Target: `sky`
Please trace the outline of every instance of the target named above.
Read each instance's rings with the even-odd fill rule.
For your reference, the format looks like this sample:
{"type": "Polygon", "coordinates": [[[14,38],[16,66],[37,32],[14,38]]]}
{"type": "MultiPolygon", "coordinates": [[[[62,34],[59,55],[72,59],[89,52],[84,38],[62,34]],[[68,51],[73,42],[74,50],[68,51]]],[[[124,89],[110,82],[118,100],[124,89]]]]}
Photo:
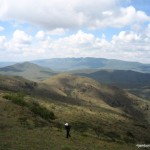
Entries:
{"type": "Polygon", "coordinates": [[[119,59],[127,61],[133,61],[150,64],[150,4],[149,0],[12,0],[0,0],[0,61],[16,61],[14,62],[42,59],[56,58],[73,57],[90,57],[114,59],[119,59]]]}

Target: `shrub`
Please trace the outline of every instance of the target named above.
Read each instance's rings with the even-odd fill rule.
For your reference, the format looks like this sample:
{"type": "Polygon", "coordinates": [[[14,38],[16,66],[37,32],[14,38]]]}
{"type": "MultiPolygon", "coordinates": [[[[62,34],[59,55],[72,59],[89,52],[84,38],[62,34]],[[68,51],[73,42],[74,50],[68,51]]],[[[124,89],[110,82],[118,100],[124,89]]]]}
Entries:
{"type": "Polygon", "coordinates": [[[50,111],[44,107],[40,106],[38,103],[34,102],[33,102],[30,107],[30,109],[34,114],[38,115],[43,118],[47,120],[54,120],[55,118],[55,116],[53,112],[51,111],[50,111]]]}
{"type": "Polygon", "coordinates": [[[17,93],[13,94],[7,94],[2,97],[9,100],[10,100],[14,103],[21,106],[27,106],[27,104],[24,100],[24,95],[21,93],[17,93]]]}
{"type": "Polygon", "coordinates": [[[15,93],[17,94],[7,94],[2,97],[9,100],[10,100],[14,103],[21,106],[25,106],[31,111],[35,114],[41,117],[46,120],[51,120],[55,119],[55,116],[53,112],[51,111],[50,111],[44,107],[41,106],[36,102],[29,103],[25,102],[24,98],[24,94],[20,93],[15,93]]]}

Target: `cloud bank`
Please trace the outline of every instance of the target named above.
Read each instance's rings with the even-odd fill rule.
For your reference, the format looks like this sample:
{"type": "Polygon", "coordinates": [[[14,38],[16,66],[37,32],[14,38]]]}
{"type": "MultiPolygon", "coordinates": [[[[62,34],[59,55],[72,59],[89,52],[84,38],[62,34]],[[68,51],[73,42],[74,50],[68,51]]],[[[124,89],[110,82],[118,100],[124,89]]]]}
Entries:
{"type": "Polygon", "coordinates": [[[150,18],[145,12],[141,11],[137,11],[133,6],[123,7],[119,7],[121,2],[121,0],[106,0],[108,1],[92,0],[50,0],[52,1],[47,0],[41,1],[43,0],[12,0],[14,1],[8,0],[1,0],[0,3],[0,20],[16,20],[22,22],[26,22],[49,29],[62,28],[67,28],[69,29],[82,27],[91,28],[114,27],[119,28],[117,27],[122,27],[133,24],[134,23],[141,23],[145,21],[150,21],[150,18]]]}

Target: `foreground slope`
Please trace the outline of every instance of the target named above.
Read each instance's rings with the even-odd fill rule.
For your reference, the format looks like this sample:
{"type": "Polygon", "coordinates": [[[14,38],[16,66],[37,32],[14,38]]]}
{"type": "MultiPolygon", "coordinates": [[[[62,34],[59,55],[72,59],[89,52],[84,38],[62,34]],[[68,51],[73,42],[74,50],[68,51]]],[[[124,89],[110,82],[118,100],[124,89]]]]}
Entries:
{"type": "Polygon", "coordinates": [[[137,149],[136,144],[139,143],[149,143],[150,136],[149,134],[150,130],[148,120],[150,103],[138,98],[117,88],[104,85],[98,83],[94,80],[88,78],[66,74],[61,74],[50,78],[40,83],[33,82],[22,78],[6,76],[0,76],[0,118],[0,149],[38,149],[36,150],[44,149],[65,150],[63,149],[78,150],[78,149],[97,150],[101,149],[108,150],[118,149],[127,150],[137,149]],[[42,106],[55,113],[55,120],[48,121],[33,113],[29,106],[32,101],[36,101],[42,106]],[[10,100],[5,99],[5,95],[9,93],[13,94],[19,91],[25,94],[24,100],[29,104],[27,105],[21,106],[10,100]],[[65,134],[63,124],[68,121],[72,126],[71,132],[72,138],[68,140],[65,139],[65,134]]]}
{"type": "Polygon", "coordinates": [[[109,139],[102,139],[92,136],[84,134],[86,133],[81,133],[77,131],[72,129],[71,133],[72,137],[69,140],[65,138],[65,132],[63,128],[62,129],[57,127],[54,123],[50,123],[45,121],[37,116],[33,115],[29,110],[21,106],[16,105],[11,102],[0,97],[0,149],[3,150],[36,150],[34,149],[39,150],[43,149],[46,150],[52,149],[50,150],[76,150],[83,149],[92,150],[97,150],[101,149],[106,150],[120,149],[124,150],[128,149],[129,150],[136,150],[136,145],[131,143],[118,143],[108,138],[109,139]]]}

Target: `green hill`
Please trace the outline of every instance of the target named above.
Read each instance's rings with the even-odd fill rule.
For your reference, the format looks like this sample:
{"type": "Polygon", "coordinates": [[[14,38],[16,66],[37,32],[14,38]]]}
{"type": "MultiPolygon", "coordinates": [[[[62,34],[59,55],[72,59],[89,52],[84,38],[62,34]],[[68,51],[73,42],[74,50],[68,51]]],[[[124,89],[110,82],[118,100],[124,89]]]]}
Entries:
{"type": "Polygon", "coordinates": [[[108,150],[118,149],[127,150],[137,150],[136,143],[149,143],[150,136],[149,134],[150,130],[149,125],[150,107],[150,103],[120,89],[102,84],[86,77],[82,77],[69,74],[60,74],[38,83],[21,78],[23,77],[1,76],[0,77],[0,149],[13,149],[18,150],[35,149],[39,150],[43,149],[62,150],[72,150],[85,149],[90,150],[92,149],[97,150],[101,149],[108,150]],[[65,139],[64,122],[68,122],[72,125],[71,132],[71,139],[65,139]],[[53,113],[55,117],[52,119],[48,119],[46,115],[53,113]]]}
{"type": "Polygon", "coordinates": [[[21,76],[27,79],[32,80],[36,80],[34,81],[41,80],[42,80],[52,75],[56,74],[55,72],[48,68],[45,68],[29,62],[25,62],[23,63],[19,63],[9,66],[2,68],[0,68],[0,74],[6,75],[21,76]]]}

